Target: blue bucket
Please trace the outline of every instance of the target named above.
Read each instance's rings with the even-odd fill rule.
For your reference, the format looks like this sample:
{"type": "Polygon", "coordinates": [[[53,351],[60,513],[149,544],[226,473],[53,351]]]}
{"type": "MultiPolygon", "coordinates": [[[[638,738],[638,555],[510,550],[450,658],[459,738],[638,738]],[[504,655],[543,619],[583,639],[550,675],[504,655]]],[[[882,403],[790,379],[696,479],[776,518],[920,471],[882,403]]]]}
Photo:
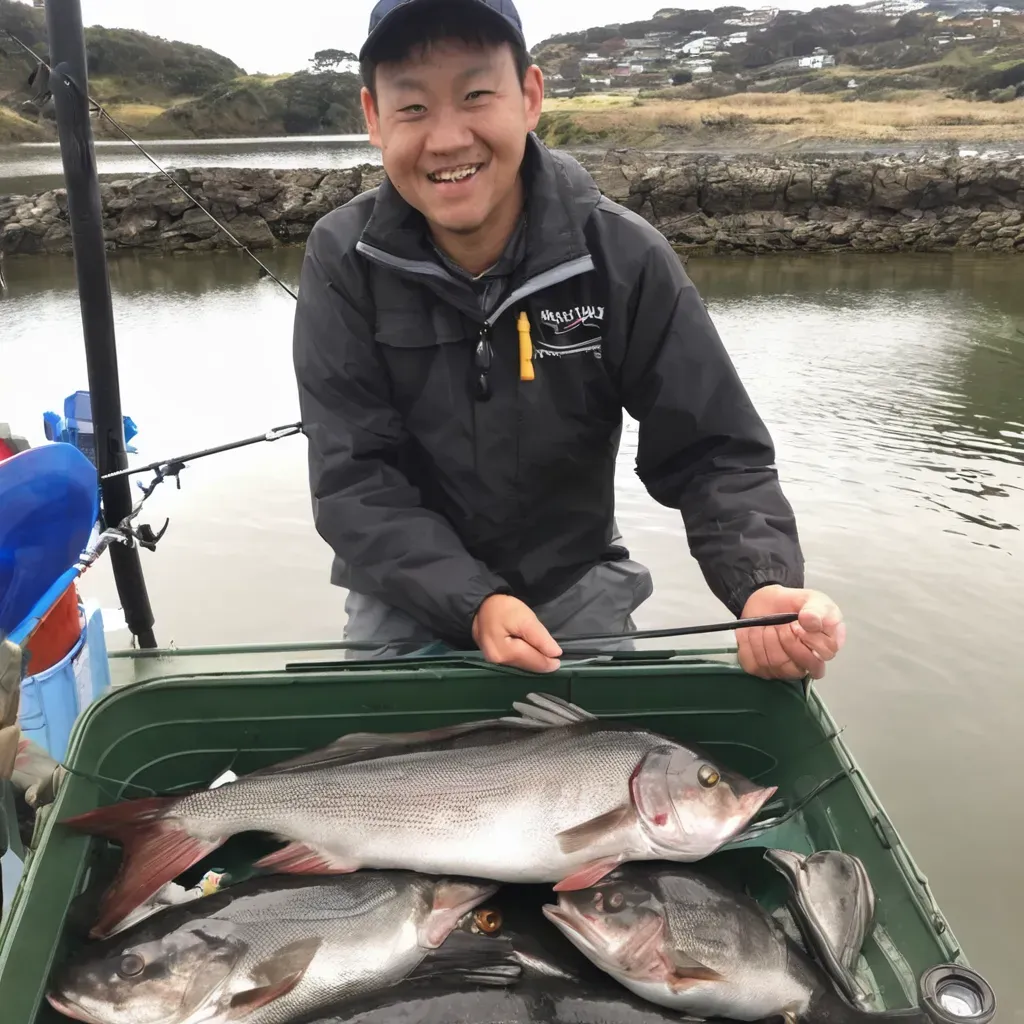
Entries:
{"type": "Polygon", "coordinates": [[[64,758],[75,721],[90,703],[110,686],[109,667],[101,611],[97,606],[88,616],[86,627],[70,652],[59,662],[42,672],[22,679],[19,715],[19,725],[24,736],[34,741],[59,762],[64,758]]]}

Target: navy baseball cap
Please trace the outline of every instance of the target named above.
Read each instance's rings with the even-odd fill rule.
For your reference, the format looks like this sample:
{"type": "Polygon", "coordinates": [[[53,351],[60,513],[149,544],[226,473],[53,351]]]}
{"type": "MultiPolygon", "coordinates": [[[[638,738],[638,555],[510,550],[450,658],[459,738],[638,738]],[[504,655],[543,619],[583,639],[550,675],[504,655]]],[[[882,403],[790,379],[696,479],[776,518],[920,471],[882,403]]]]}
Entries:
{"type": "MultiPolygon", "coordinates": [[[[359,59],[364,60],[373,44],[407,11],[424,2],[437,2],[437,0],[379,0],[371,12],[368,35],[359,54],[359,59]]],[[[526,47],[526,43],[520,16],[511,0],[460,0],[461,2],[474,5],[492,12],[494,16],[501,19],[514,35],[517,41],[526,47]]]]}

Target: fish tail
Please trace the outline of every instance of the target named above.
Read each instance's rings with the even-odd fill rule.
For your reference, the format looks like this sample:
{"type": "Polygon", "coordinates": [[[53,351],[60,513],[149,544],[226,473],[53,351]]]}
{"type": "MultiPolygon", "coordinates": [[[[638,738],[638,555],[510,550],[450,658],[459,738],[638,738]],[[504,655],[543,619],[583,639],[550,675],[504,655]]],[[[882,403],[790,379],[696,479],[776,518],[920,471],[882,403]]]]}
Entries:
{"type": "Polygon", "coordinates": [[[117,874],[101,900],[99,916],[89,933],[92,938],[103,938],[109,935],[124,918],[167,884],[220,846],[224,840],[214,842],[198,840],[170,818],[169,813],[178,797],[154,797],[123,802],[65,819],[62,824],[79,831],[113,840],[122,845],[124,853],[117,874]]]}

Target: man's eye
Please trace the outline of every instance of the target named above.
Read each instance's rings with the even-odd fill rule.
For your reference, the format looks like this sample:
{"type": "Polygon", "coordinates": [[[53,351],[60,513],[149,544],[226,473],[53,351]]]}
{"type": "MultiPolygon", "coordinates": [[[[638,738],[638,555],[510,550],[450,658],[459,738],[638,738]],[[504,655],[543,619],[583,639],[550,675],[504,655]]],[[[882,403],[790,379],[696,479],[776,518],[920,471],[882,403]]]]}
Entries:
{"type": "Polygon", "coordinates": [[[424,112],[426,108],[422,105],[418,104],[414,104],[400,109],[399,113],[405,113],[418,114],[424,112]]]}
{"type": "Polygon", "coordinates": [[[472,92],[468,94],[467,99],[472,101],[473,100],[492,94],[491,91],[485,90],[478,90],[472,92]]]}

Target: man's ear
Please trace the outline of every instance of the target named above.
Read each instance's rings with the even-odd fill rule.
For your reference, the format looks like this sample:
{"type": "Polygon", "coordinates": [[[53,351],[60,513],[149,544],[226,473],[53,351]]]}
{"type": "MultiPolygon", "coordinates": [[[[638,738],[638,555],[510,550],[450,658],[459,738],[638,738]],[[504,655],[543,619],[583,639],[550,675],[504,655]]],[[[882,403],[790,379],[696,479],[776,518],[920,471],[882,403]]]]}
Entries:
{"type": "Polygon", "coordinates": [[[363,86],[360,97],[362,108],[367,125],[370,143],[377,148],[382,148],[380,129],[380,119],[376,101],[368,89],[363,86]]]}
{"type": "Polygon", "coordinates": [[[523,85],[523,89],[527,123],[527,129],[531,132],[535,130],[542,112],[544,97],[544,84],[543,73],[537,65],[531,65],[527,70],[523,85]]]}

